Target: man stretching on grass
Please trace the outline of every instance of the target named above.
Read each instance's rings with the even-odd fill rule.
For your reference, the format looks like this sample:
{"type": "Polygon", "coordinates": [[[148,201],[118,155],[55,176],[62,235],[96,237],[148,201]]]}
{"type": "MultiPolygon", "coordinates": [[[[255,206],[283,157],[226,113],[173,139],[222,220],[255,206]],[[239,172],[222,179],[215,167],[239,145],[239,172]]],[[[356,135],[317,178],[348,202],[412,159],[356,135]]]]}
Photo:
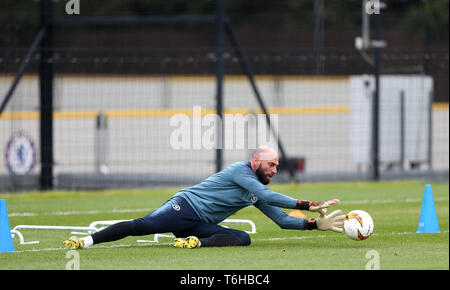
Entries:
{"type": "Polygon", "coordinates": [[[248,246],[251,242],[249,235],[244,231],[222,227],[217,224],[239,210],[252,204],[271,219],[283,229],[312,230],[329,230],[337,232],[343,232],[341,227],[344,216],[339,209],[325,216],[327,208],[336,204],[340,201],[336,199],[320,202],[313,202],[295,199],[279,193],[274,192],[265,186],[269,183],[273,175],[277,173],[278,159],[277,153],[271,148],[267,146],[260,146],[254,152],[250,162],[237,162],[222,171],[211,176],[197,185],[181,190],[159,208],[151,213],[141,218],[117,223],[84,238],[72,237],[64,242],[64,247],[73,249],[87,248],[94,244],[115,241],[130,236],[137,236],[171,232],[175,235],[174,247],[191,248],[213,246],[248,246]],[[306,210],[321,213],[316,219],[303,219],[287,215],[281,208],[306,210]]]}

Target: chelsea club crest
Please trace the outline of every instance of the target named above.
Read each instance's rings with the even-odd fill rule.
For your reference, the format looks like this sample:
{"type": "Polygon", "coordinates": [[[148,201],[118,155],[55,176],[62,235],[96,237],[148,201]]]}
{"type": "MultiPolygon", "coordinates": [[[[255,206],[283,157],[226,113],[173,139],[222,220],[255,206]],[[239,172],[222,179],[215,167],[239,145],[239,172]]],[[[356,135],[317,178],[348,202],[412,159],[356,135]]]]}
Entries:
{"type": "Polygon", "coordinates": [[[17,132],[12,135],[7,144],[5,155],[6,165],[11,173],[15,175],[25,175],[31,172],[34,167],[36,163],[36,150],[35,145],[33,141],[29,136],[22,132],[17,132]]]}

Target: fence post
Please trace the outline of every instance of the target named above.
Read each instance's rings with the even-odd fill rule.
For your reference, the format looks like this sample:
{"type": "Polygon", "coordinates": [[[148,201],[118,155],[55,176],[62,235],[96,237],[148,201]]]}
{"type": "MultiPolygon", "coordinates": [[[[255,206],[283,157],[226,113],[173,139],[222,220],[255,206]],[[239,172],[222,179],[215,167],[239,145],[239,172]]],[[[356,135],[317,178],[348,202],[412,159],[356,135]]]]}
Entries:
{"type": "MultiPolygon", "coordinates": [[[[224,64],[223,60],[224,44],[224,28],[225,8],[223,0],[216,0],[216,19],[217,23],[216,40],[216,109],[218,118],[222,121],[223,107],[223,86],[224,64]]],[[[223,132],[221,122],[217,122],[217,127],[216,132],[217,136],[216,161],[216,172],[222,171],[223,139],[223,132]]]]}
{"type": "Polygon", "coordinates": [[[433,108],[434,94],[434,90],[431,90],[429,94],[428,107],[428,145],[427,143],[428,147],[427,155],[429,170],[432,171],[433,167],[433,161],[432,163],[433,156],[433,152],[432,148],[433,144],[432,140],[433,136],[433,108]]]}
{"type": "Polygon", "coordinates": [[[108,160],[109,147],[108,132],[108,122],[107,118],[104,113],[105,112],[100,111],[96,119],[95,142],[95,146],[94,150],[96,159],[96,170],[97,172],[105,175],[109,173],[108,160]]]}
{"type": "MultiPolygon", "coordinates": [[[[379,123],[379,119],[380,113],[379,111],[380,95],[380,49],[377,45],[375,48],[375,69],[374,73],[375,77],[375,90],[372,105],[372,163],[371,161],[372,169],[372,180],[376,181],[379,180],[379,123]]],[[[375,14],[375,37],[376,41],[380,41],[381,27],[381,18],[380,14],[375,14]]]]}
{"type": "Polygon", "coordinates": [[[405,93],[403,89],[400,92],[400,169],[403,170],[405,169],[405,133],[406,135],[405,126],[405,93]]]}
{"type": "Polygon", "coordinates": [[[39,68],[40,92],[40,158],[41,162],[40,185],[41,190],[53,189],[53,74],[52,33],[53,4],[52,0],[42,0],[40,4],[40,21],[41,29],[44,28],[46,32],[41,43],[40,50],[41,54],[39,68]]]}

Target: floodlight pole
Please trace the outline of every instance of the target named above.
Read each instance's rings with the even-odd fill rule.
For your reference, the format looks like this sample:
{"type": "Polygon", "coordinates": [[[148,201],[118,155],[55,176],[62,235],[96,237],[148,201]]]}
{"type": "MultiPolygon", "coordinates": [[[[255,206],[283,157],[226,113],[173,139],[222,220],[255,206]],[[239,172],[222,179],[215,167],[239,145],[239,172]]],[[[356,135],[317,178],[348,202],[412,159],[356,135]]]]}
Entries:
{"type": "Polygon", "coordinates": [[[15,90],[26,70],[27,69],[32,58],[35,54],[39,47],[44,36],[46,32],[44,28],[42,28],[38,33],[34,40],[23,61],[20,67],[16,76],[1,104],[0,105],[0,117],[6,108],[6,106],[11,98],[15,90]]]}
{"type": "Polygon", "coordinates": [[[315,75],[319,75],[323,73],[323,61],[321,60],[321,56],[323,48],[324,42],[324,0],[314,0],[314,30],[313,45],[313,49],[314,63],[313,68],[315,75]]]}
{"type": "MultiPolygon", "coordinates": [[[[372,155],[371,153],[372,159],[371,163],[372,165],[372,180],[379,180],[379,143],[379,119],[380,111],[379,113],[380,101],[380,48],[375,46],[375,69],[374,73],[375,79],[375,88],[372,106],[372,155]]],[[[375,14],[375,39],[380,41],[380,14],[375,14]]]]}
{"type": "MultiPolygon", "coordinates": [[[[226,21],[226,29],[231,41],[234,48],[236,54],[240,60],[241,67],[248,78],[252,89],[257,100],[265,116],[266,122],[269,128],[273,134],[277,141],[278,148],[281,154],[281,158],[282,162],[288,163],[288,157],[280,138],[276,130],[272,125],[270,120],[270,116],[264,102],[258,89],[252,72],[243,53],[230,21],[226,21]]],[[[295,173],[292,167],[288,165],[288,169],[291,180],[293,183],[297,182],[296,178],[295,173]]]]}
{"type": "Polygon", "coordinates": [[[375,89],[372,98],[371,142],[370,157],[371,161],[370,178],[375,181],[379,180],[379,143],[379,139],[380,91],[380,70],[381,66],[380,49],[386,47],[386,42],[381,39],[381,15],[380,10],[386,8],[386,4],[378,0],[376,1],[362,0],[362,36],[355,39],[355,46],[360,52],[365,61],[374,67],[375,89]],[[369,14],[375,14],[375,40],[370,40],[370,23],[369,14]],[[374,58],[372,59],[367,55],[366,50],[374,47],[374,58]]]}
{"type": "Polygon", "coordinates": [[[221,171],[223,166],[223,139],[222,122],[221,122],[223,114],[223,87],[224,65],[223,57],[224,47],[224,39],[225,11],[224,0],[217,0],[216,3],[216,23],[217,27],[216,36],[216,111],[219,120],[216,125],[216,137],[217,135],[216,144],[216,172],[221,171]]]}
{"type": "Polygon", "coordinates": [[[42,190],[48,190],[53,188],[53,77],[54,75],[52,59],[53,55],[52,54],[52,34],[53,2],[52,0],[42,0],[40,4],[40,21],[41,29],[45,29],[46,32],[40,45],[40,58],[39,69],[40,91],[40,151],[41,171],[39,181],[41,191],[42,190]]]}

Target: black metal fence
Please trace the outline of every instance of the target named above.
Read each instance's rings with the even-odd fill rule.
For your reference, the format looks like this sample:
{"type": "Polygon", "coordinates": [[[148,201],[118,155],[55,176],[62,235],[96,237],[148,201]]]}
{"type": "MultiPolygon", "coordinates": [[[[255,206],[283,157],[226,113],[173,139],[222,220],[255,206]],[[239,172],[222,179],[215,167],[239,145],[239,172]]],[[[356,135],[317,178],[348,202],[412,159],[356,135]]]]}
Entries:
{"type": "MultiPolygon", "coordinates": [[[[215,15],[192,17],[99,17],[69,16],[41,19],[42,29],[47,29],[47,35],[26,36],[30,45],[17,45],[27,41],[10,35],[0,50],[0,99],[5,105],[0,117],[0,145],[4,153],[4,166],[0,168],[0,191],[57,188],[85,188],[130,187],[194,183],[233,162],[247,159],[253,145],[263,142],[277,147],[285,158],[277,181],[289,181],[293,175],[297,181],[373,179],[372,104],[375,80],[372,76],[374,69],[352,45],[358,30],[328,27],[320,50],[313,42],[313,31],[301,28],[283,32],[261,20],[251,27],[229,16],[218,9],[215,15]],[[269,118],[275,135],[262,134],[269,118]],[[16,77],[17,85],[5,101],[16,77]],[[38,49],[33,53],[32,44],[34,38],[38,49]],[[223,148],[216,148],[219,137],[223,148]]],[[[426,47],[403,35],[391,30],[382,33],[389,45],[380,51],[381,75],[378,156],[379,178],[448,178],[448,42],[426,47]],[[411,45],[399,43],[401,37],[411,45]]],[[[47,15],[51,8],[42,6],[47,15]]],[[[272,15],[268,23],[277,18],[272,15]]]]}

